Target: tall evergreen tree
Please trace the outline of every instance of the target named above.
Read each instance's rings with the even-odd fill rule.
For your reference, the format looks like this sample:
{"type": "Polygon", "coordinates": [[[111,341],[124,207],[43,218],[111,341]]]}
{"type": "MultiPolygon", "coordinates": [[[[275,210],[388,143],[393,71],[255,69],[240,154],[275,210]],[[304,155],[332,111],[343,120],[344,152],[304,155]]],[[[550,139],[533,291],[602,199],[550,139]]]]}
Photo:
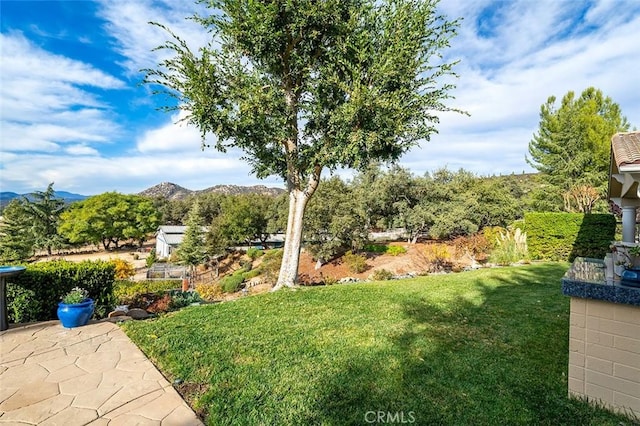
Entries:
{"type": "Polygon", "coordinates": [[[31,227],[24,201],[19,199],[13,199],[5,208],[2,213],[2,218],[0,222],[0,260],[4,263],[13,263],[26,260],[34,254],[34,248],[35,244],[34,237],[31,231],[31,227]]]}
{"type": "Polygon", "coordinates": [[[558,202],[562,204],[562,197],[578,188],[594,188],[603,194],[606,189],[608,178],[611,138],[615,133],[628,131],[630,126],[627,120],[622,114],[620,107],[609,97],[605,97],[600,90],[591,87],[584,90],[580,96],[576,98],[574,92],[570,91],[562,98],[560,106],[556,106],[556,96],[551,96],[541,107],[539,129],[529,144],[529,157],[525,160],[543,174],[544,179],[559,192],[558,202]]]}
{"type": "Polygon", "coordinates": [[[65,205],[64,200],[56,195],[53,187],[53,183],[50,183],[45,191],[38,191],[31,193],[28,197],[24,197],[24,204],[28,218],[36,249],[46,250],[50,257],[54,248],[61,248],[64,244],[64,239],[58,232],[58,226],[60,222],[60,216],[64,209],[65,205]]]}
{"type": "Polygon", "coordinates": [[[181,243],[176,252],[180,264],[191,266],[192,277],[196,266],[204,263],[206,259],[205,234],[203,227],[201,216],[201,207],[199,201],[196,200],[189,212],[183,241],[181,243]]]}

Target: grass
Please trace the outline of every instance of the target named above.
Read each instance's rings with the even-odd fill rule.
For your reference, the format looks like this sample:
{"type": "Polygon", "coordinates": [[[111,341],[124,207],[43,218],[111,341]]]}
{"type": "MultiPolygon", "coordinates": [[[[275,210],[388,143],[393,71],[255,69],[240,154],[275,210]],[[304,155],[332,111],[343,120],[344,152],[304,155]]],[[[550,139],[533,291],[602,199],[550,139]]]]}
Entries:
{"type": "Polygon", "coordinates": [[[548,263],[398,281],[311,288],[250,297],[229,303],[188,308],[150,321],[124,323],[125,331],[172,381],[179,379],[178,389],[208,424],[266,425],[285,424],[365,424],[382,413],[383,420],[419,424],[464,425],[523,424],[562,425],[610,425],[631,424],[629,420],[567,396],[569,299],[560,293],[560,280],[568,265],[548,263]]]}

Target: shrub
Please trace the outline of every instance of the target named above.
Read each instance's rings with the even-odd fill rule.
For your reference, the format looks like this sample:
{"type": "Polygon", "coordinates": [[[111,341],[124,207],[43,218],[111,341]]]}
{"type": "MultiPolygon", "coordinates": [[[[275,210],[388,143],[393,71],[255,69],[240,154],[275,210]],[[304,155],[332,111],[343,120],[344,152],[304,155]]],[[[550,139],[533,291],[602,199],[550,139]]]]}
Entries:
{"type": "Polygon", "coordinates": [[[239,290],[241,285],[244,281],[243,273],[246,271],[240,270],[233,274],[225,277],[220,280],[219,284],[223,291],[227,293],[231,293],[235,292],[239,290]]]}
{"type": "Polygon", "coordinates": [[[156,249],[154,248],[152,248],[148,256],[145,260],[146,267],[149,268],[155,263],[157,262],[157,258],[156,249]]]}
{"type": "MultiPolygon", "coordinates": [[[[461,236],[456,238],[453,242],[453,244],[458,254],[467,254],[475,259],[479,257],[483,259],[487,257],[493,248],[495,243],[495,238],[499,236],[497,232],[493,238],[494,243],[491,243],[487,238],[487,234],[483,233],[478,233],[467,236],[461,236]]],[[[491,235],[491,232],[487,233],[491,235]]]]}
{"type": "Polygon", "coordinates": [[[387,246],[385,253],[390,255],[393,256],[398,256],[398,255],[406,253],[407,250],[402,246],[394,245],[389,245],[391,246],[387,246]]]}
{"type": "Polygon", "coordinates": [[[326,276],[323,281],[325,285],[334,285],[338,283],[338,279],[332,276],[326,276]]]}
{"type": "Polygon", "coordinates": [[[115,283],[113,293],[119,305],[120,304],[130,304],[140,295],[152,293],[160,293],[175,289],[180,287],[180,281],[174,280],[149,280],[136,282],[127,280],[120,280],[115,283]]]}
{"type": "Polygon", "coordinates": [[[492,262],[501,265],[508,265],[523,260],[527,260],[528,256],[527,241],[527,235],[518,228],[513,231],[509,231],[500,234],[500,236],[497,240],[497,247],[492,252],[490,257],[492,262]]]}
{"type": "Polygon", "coordinates": [[[385,269],[380,269],[376,270],[372,273],[370,278],[375,281],[384,281],[389,280],[393,278],[393,273],[385,269]]]}
{"type": "Polygon", "coordinates": [[[343,259],[352,273],[361,273],[367,270],[367,266],[366,261],[366,257],[362,255],[355,254],[350,251],[344,254],[343,259]]]}
{"type": "Polygon", "coordinates": [[[28,265],[24,273],[10,278],[10,284],[20,287],[27,291],[12,289],[11,294],[20,298],[17,306],[13,306],[14,299],[7,297],[9,310],[14,315],[9,319],[15,322],[17,318],[28,318],[32,320],[43,321],[56,319],[57,305],[64,295],[76,287],[81,287],[87,290],[89,297],[95,300],[95,317],[100,318],[105,316],[115,304],[115,299],[113,295],[115,268],[113,262],[99,261],[85,261],[77,263],[62,260],[48,261],[28,265]],[[19,305],[33,311],[27,312],[16,312],[19,305]],[[33,300],[28,302],[23,299],[33,293],[33,300]]]}
{"type": "Polygon", "coordinates": [[[242,260],[239,262],[241,269],[242,269],[246,272],[252,270],[252,268],[253,266],[251,261],[247,260],[242,260]]]}
{"type": "Polygon", "coordinates": [[[255,247],[252,247],[248,249],[246,253],[249,258],[251,258],[251,260],[255,260],[260,257],[264,254],[264,251],[255,247]]]}
{"type": "Polygon", "coordinates": [[[500,239],[500,234],[504,234],[507,230],[505,228],[497,226],[491,227],[486,227],[482,229],[482,234],[487,241],[489,248],[488,252],[497,247],[498,243],[496,242],[500,239]]]}
{"type": "Polygon", "coordinates": [[[261,274],[261,270],[259,269],[254,269],[243,273],[243,276],[244,280],[248,280],[255,277],[260,275],[261,274]]]}
{"type": "Polygon", "coordinates": [[[381,254],[386,253],[388,247],[387,245],[377,244],[370,244],[364,246],[364,251],[372,253],[376,253],[381,254]]]}
{"type": "Polygon", "coordinates": [[[276,282],[279,272],[282,260],[283,250],[279,249],[271,250],[265,252],[260,268],[264,278],[264,282],[274,283],[276,282]]]}
{"type": "Polygon", "coordinates": [[[10,302],[7,307],[9,320],[16,323],[22,323],[33,322],[38,320],[37,314],[40,308],[40,305],[36,297],[36,293],[32,290],[26,289],[8,282],[6,291],[7,291],[6,297],[10,302]]]}
{"type": "Polygon", "coordinates": [[[220,285],[216,283],[217,284],[200,284],[196,285],[195,290],[200,296],[204,300],[210,302],[220,300],[222,296],[223,291],[220,285]]]}
{"type": "Polygon", "coordinates": [[[185,291],[175,290],[169,292],[171,299],[170,306],[169,306],[171,310],[176,310],[190,305],[194,303],[202,302],[203,300],[197,292],[193,291],[185,291]]]}
{"type": "Polygon", "coordinates": [[[369,244],[364,246],[364,251],[367,252],[381,254],[388,254],[394,256],[398,256],[398,255],[406,253],[406,249],[402,246],[394,245],[372,244],[369,244]]]}
{"type": "Polygon", "coordinates": [[[165,294],[153,300],[145,307],[140,306],[149,312],[154,313],[161,313],[170,311],[171,309],[172,298],[169,294],[165,294]]]}
{"type": "Polygon", "coordinates": [[[127,279],[135,275],[135,268],[133,264],[125,260],[119,258],[111,260],[115,267],[115,278],[118,280],[122,280],[127,279]]]}
{"type": "Polygon", "coordinates": [[[525,224],[529,239],[529,246],[530,254],[533,259],[550,260],[565,260],[571,261],[579,256],[586,257],[603,258],[608,251],[610,243],[615,237],[616,220],[614,216],[609,214],[548,213],[526,213],[525,218],[525,224]]]}
{"type": "Polygon", "coordinates": [[[443,270],[446,266],[450,264],[449,260],[450,256],[449,254],[448,247],[444,244],[436,243],[434,244],[430,244],[426,246],[424,251],[425,259],[431,266],[431,270],[435,271],[439,271],[443,270]]]}

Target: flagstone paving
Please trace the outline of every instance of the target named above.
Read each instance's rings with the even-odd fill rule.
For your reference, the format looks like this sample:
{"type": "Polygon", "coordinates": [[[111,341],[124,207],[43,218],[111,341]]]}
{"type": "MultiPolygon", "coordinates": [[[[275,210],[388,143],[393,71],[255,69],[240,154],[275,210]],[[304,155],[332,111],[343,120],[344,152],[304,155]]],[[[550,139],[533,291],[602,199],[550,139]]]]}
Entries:
{"type": "Polygon", "coordinates": [[[94,426],[111,425],[142,425],[179,426],[202,425],[200,420],[171,385],[116,324],[108,322],[95,322],[82,327],[67,329],[62,327],[57,320],[12,328],[0,333],[0,424],[23,425],[90,425],[94,426]]]}

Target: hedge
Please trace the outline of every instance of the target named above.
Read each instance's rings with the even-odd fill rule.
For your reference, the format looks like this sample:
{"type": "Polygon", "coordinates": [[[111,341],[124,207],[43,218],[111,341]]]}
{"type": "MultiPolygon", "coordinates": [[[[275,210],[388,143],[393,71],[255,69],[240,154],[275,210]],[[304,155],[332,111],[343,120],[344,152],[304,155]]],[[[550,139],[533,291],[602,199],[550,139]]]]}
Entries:
{"type": "Polygon", "coordinates": [[[113,262],[103,261],[85,261],[77,263],[61,260],[29,264],[24,273],[9,278],[7,284],[7,304],[9,321],[16,323],[57,319],[57,306],[63,296],[76,286],[86,289],[90,297],[95,300],[96,307],[94,315],[99,318],[107,315],[114,305],[113,287],[115,274],[115,266],[113,262]]]}
{"type": "Polygon", "coordinates": [[[577,257],[603,258],[609,250],[609,246],[615,238],[616,221],[614,215],[604,214],[552,213],[526,213],[525,218],[525,227],[529,254],[532,259],[541,260],[564,261],[572,261],[577,257]]]}

